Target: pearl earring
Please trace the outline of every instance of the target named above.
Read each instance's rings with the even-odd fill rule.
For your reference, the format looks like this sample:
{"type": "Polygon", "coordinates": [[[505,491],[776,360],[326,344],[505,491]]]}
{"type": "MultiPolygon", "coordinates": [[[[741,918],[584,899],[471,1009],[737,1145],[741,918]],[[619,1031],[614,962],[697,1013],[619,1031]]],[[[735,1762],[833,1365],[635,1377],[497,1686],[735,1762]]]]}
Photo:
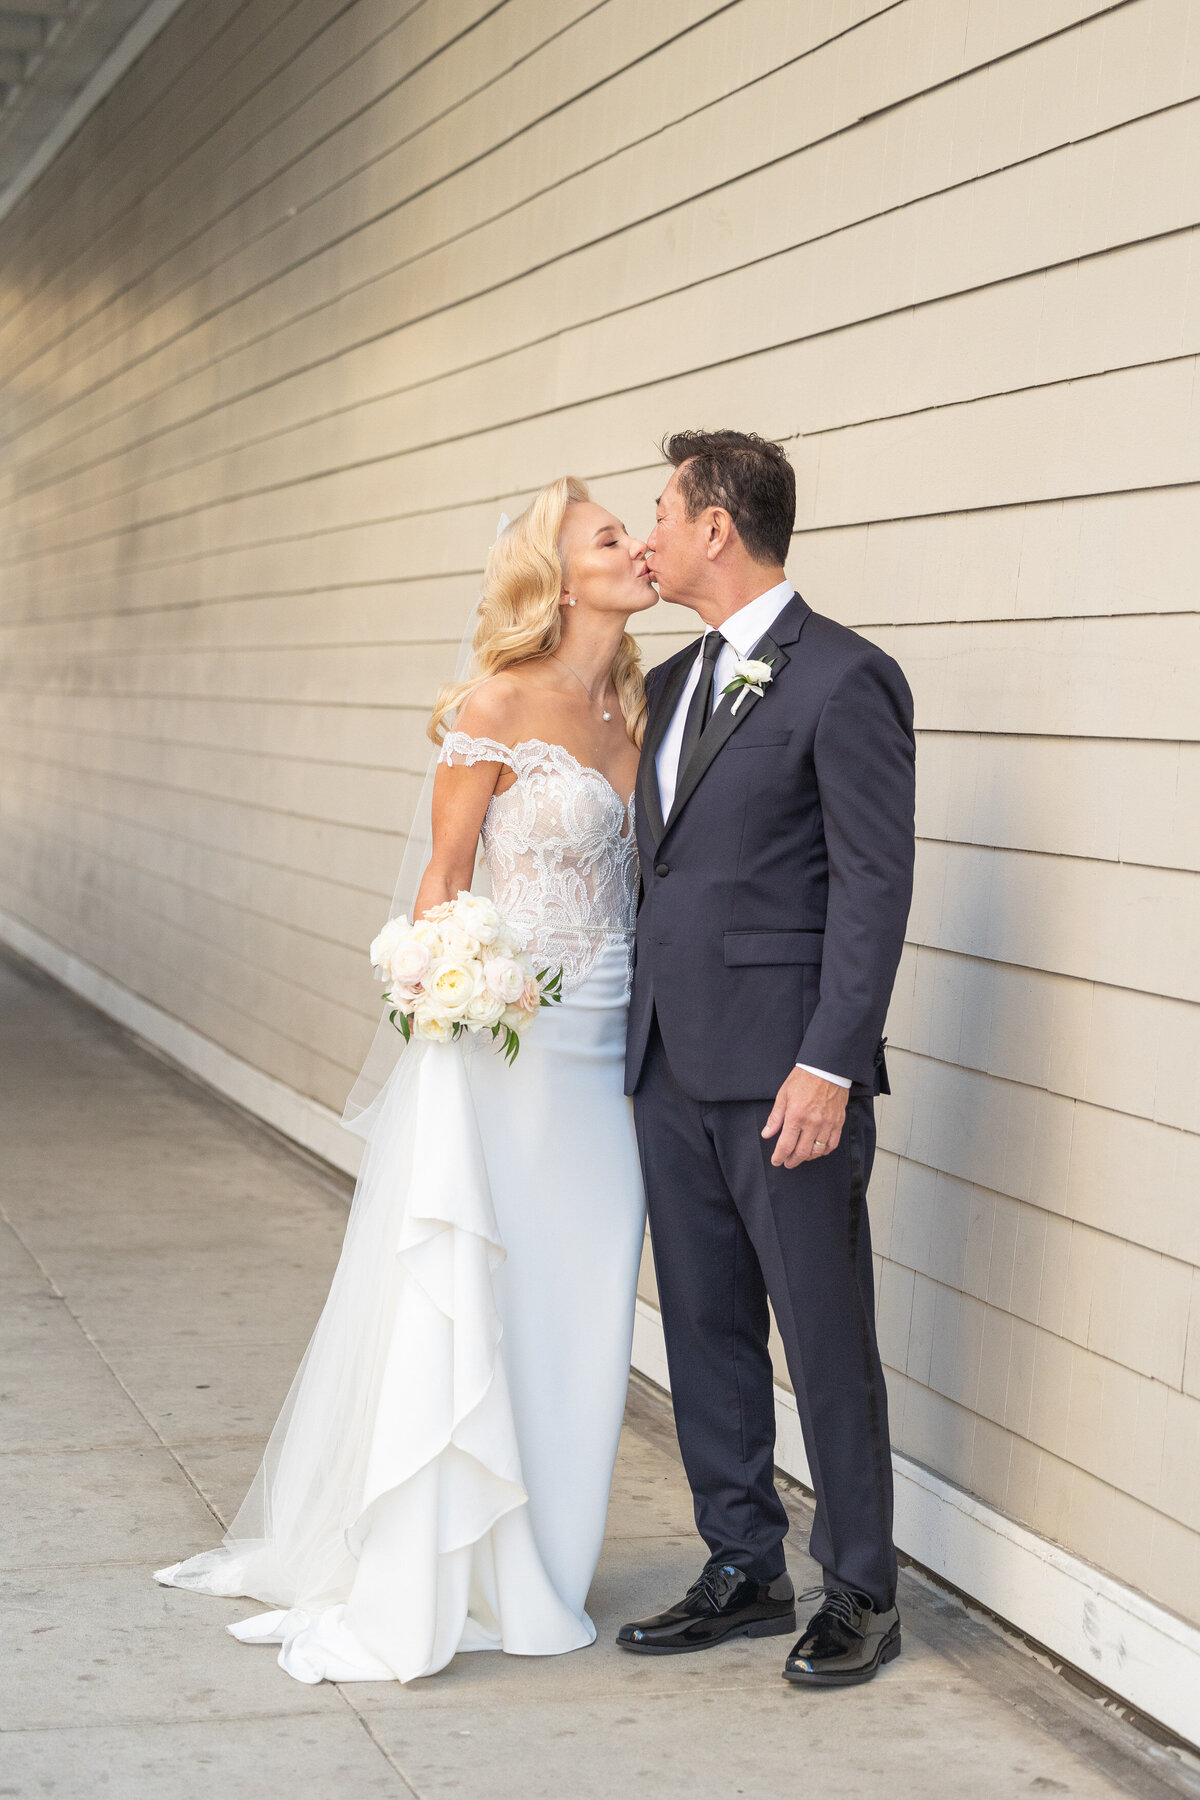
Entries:
{"type": "Polygon", "coordinates": [[[576,601],[574,597],[569,596],[567,600],[567,604],[572,607],[576,606],[576,601]]]}

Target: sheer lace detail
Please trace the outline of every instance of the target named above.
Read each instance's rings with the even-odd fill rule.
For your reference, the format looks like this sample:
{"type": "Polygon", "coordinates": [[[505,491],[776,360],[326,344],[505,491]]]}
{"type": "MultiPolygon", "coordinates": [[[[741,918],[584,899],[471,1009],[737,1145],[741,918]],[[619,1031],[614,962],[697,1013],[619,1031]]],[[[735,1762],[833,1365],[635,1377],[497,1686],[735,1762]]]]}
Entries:
{"type": "Polygon", "coordinates": [[[529,745],[512,748],[496,740],[484,737],[476,738],[464,732],[451,730],[444,737],[438,761],[452,764],[456,761],[469,767],[479,762],[494,761],[518,771],[517,753],[529,745]]]}
{"type": "Polygon", "coordinates": [[[631,812],[601,771],[582,764],[563,747],[534,739],[513,746],[451,730],[444,740],[439,761],[450,763],[499,762],[515,771],[515,784],[490,800],[480,837],[496,905],[505,916],[527,933],[528,945],[547,966],[564,968],[564,992],[579,988],[605,946],[620,943],[631,963],[636,900],[636,851],[631,812]]]}

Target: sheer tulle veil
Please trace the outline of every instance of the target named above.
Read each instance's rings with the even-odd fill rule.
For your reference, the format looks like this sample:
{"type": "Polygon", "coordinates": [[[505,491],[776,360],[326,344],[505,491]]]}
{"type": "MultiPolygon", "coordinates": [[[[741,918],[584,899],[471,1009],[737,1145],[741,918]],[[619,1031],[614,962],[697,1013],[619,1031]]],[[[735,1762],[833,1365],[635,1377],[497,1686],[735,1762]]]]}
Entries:
{"type": "MultiPolygon", "coordinates": [[[[439,753],[435,749],[431,754],[409,829],[387,918],[406,916],[412,918],[417,891],[432,850],[432,793],[439,753]]],[[[360,1071],[346,1101],[341,1123],[361,1137],[369,1134],[370,1120],[365,1117],[404,1051],[404,1040],[390,1023],[385,1008],[360,1071]]],[[[457,684],[468,677],[479,610],[478,600],[466,622],[453,672],[448,678],[457,684]]],[[[511,522],[506,512],[497,521],[495,544],[511,522]]],[[[486,885],[486,872],[478,873],[474,886],[486,885]]]]}

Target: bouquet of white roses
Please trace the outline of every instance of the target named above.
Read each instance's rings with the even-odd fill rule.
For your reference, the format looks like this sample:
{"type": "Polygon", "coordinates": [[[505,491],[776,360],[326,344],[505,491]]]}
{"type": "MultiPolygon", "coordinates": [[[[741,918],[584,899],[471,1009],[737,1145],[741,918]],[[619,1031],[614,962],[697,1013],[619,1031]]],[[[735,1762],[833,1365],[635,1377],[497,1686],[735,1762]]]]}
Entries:
{"type": "Polygon", "coordinates": [[[383,999],[393,1004],[389,1018],[408,1042],[414,1036],[440,1042],[455,1040],[463,1031],[490,1033],[510,1063],[519,1051],[521,1036],[542,1007],[561,1002],[562,969],[538,971],[525,951],[523,938],[503,919],[489,899],[462,890],[456,900],[439,904],[413,924],[405,916],[389,920],[370,947],[371,964],[387,986],[383,999]]]}

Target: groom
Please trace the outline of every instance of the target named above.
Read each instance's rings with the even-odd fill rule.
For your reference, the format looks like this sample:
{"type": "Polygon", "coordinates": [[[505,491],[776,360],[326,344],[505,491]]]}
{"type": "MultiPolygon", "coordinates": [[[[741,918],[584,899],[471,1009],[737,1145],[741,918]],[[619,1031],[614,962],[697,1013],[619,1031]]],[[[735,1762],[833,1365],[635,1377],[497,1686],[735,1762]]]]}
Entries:
{"type": "Polygon", "coordinates": [[[788,1520],[773,1484],[775,1425],[768,1324],[769,1295],[792,1377],[817,1502],[809,1551],[825,1573],[817,1607],[782,1670],[788,1680],[813,1687],[863,1682],[900,1651],[886,1391],[876,1342],[866,1190],[875,1146],[873,1094],[888,1091],[881,1032],[902,947],[912,882],[914,749],[911,694],[897,663],[860,636],[810,609],[783,571],[795,514],[795,476],[781,448],[753,436],[727,431],[676,433],[663,447],[674,471],[660,500],[647,554],[661,598],[694,609],[707,628],[704,638],[652,671],[636,810],[642,881],[625,1087],[634,1099],[676,1422],[708,1564],[684,1598],[655,1616],[623,1626],[617,1640],[628,1651],[663,1654],[704,1649],[735,1636],[791,1633],[796,1603],[782,1548],[788,1520]]]}

